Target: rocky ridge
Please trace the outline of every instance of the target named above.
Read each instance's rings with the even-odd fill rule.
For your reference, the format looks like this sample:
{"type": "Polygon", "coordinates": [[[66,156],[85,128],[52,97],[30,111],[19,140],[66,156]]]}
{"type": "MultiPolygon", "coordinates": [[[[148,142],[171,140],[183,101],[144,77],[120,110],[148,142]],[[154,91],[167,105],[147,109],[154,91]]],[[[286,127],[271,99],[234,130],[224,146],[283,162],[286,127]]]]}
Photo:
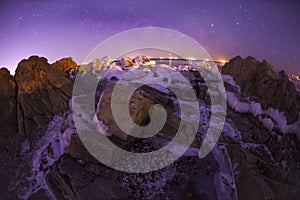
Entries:
{"type": "Polygon", "coordinates": [[[234,80],[241,88],[245,95],[250,96],[254,96],[255,99],[261,103],[264,109],[266,109],[270,107],[277,108],[285,113],[287,120],[289,124],[295,123],[298,119],[300,110],[300,101],[296,86],[290,81],[288,75],[284,71],[280,71],[277,76],[274,67],[265,61],[261,62],[252,57],[247,57],[245,60],[238,56],[230,60],[222,69],[222,73],[230,75],[234,78],[234,80]]]}
{"type": "MultiPolygon", "coordinates": [[[[226,121],[221,137],[215,149],[205,159],[199,159],[197,150],[200,146],[209,122],[210,108],[209,94],[204,81],[197,72],[190,70],[181,73],[189,80],[195,91],[201,107],[201,119],[197,136],[191,148],[178,160],[171,165],[161,170],[144,174],[130,174],[112,170],[93,158],[82,144],[72,121],[72,114],[68,112],[73,83],[68,72],[79,67],[70,59],[63,59],[51,65],[43,58],[34,56],[20,62],[14,78],[6,69],[0,69],[1,99],[1,115],[3,119],[0,134],[2,151],[9,152],[11,142],[21,143],[26,140],[29,145],[19,153],[30,160],[31,150],[35,149],[35,142],[52,132],[47,132],[47,124],[56,116],[61,115],[60,122],[51,124],[58,135],[52,141],[44,140],[45,148],[38,148],[47,159],[43,159],[36,163],[38,170],[44,171],[45,186],[41,187],[30,182],[23,185],[23,190],[29,191],[33,184],[35,188],[28,198],[46,199],[50,198],[63,199],[85,199],[89,198],[114,199],[271,199],[295,199],[300,193],[300,185],[299,181],[300,171],[299,142],[296,131],[286,134],[275,128],[269,129],[261,118],[266,118],[265,114],[254,115],[248,110],[244,112],[236,108],[236,104],[229,103],[226,121]],[[60,138],[64,144],[64,151],[62,155],[53,153],[58,147],[54,141],[60,138]],[[47,165],[50,157],[55,164],[47,165]]],[[[232,76],[232,80],[224,76],[226,90],[235,94],[239,102],[253,101],[258,102],[263,110],[273,108],[284,112],[289,125],[293,125],[298,122],[299,110],[298,111],[299,96],[293,85],[286,77],[285,73],[281,72],[277,76],[273,67],[265,62],[260,62],[250,57],[244,59],[238,56],[226,64],[222,70],[222,74],[232,76]]],[[[143,87],[136,91],[131,99],[132,104],[131,115],[135,122],[142,125],[147,123],[149,107],[154,104],[161,104],[166,108],[168,115],[166,124],[159,134],[150,138],[138,139],[128,137],[122,133],[114,123],[108,107],[112,88],[116,81],[109,78],[99,82],[98,91],[96,99],[100,99],[103,109],[99,110],[98,117],[108,128],[110,140],[129,151],[138,152],[146,152],[158,149],[170,142],[176,133],[176,125],[180,119],[176,113],[177,109],[173,94],[155,87],[143,87]]],[[[0,188],[2,197],[16,199],[6,189],[2,189],[6,183],[4,178],[0,188]]],[[[17,188],[10,188],[11,191],[22,192],[17,188]]],[[[1,154],[4,160],[8,158],[6,154],[1,154]]],[[[124,59],[126,64],[133,59],[124,59]]],[[[146,70],[146,74],[152,74],[150,70],[146,70]]],[[[21,169],[33,170],[25,167],[21,169]]],[[[120,73],[120,68],[116,71],[120,73]]]]}

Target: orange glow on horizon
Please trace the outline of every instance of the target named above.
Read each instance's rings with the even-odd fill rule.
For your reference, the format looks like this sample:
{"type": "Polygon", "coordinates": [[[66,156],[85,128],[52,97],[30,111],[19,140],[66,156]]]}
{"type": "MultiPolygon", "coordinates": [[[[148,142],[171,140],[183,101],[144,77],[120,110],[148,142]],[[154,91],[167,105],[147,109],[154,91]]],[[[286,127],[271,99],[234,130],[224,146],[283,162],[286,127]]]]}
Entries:
{"type": "Polygon", "coordinates": [[[226,59],[218,59],[215,61],[217,61],[224,64],[229,61],[226,59]]]}

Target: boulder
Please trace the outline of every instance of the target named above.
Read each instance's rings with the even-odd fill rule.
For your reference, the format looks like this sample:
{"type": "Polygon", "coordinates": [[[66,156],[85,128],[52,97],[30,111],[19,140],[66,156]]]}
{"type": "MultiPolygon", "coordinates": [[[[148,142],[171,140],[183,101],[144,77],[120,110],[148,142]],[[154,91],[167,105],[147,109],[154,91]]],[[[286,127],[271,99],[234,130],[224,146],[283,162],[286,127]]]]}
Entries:
{"type": "MultiPolygon", "coordinates": [[[[108,132],[117,137],[116,140],[124,144],[128,143],[128,142],[132,141],[133,138],[129,136],[129,135],[125,133],[119,128],[114,119],[111,108],[111,97],[113,90],[115,86],[115,83],[112,83],[108,85],[103,94],[102,97],[97,115],[99,120],[108,128],[108,132]]],[[[132,117],[133,122],[134,122],[139,125],[145,125],[147,121],[148,117],[148,113],[149,109],[153,103],[151,100],[146,98],[137,92],[135,92],[132,96],[130,102],[130,108],[129,110],[132,117]]],[[[127,105],[129,103],[124,102],[124,106],[125,104],[127,105]]],[[[127,126],[130,126],[129,122],[127,126]]]]}

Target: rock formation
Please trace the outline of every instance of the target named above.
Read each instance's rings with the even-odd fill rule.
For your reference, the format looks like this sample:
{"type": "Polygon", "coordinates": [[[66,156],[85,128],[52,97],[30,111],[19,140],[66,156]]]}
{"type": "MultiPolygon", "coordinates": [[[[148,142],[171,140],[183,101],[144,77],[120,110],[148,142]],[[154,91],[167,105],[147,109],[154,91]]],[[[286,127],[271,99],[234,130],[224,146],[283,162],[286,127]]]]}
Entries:
{"type": "Polygon", "coordinates": [[[0,71],[0,120],[1,118],[0,125],[0,149],[4,148],[8,145],[14,141],[17,135],[17,106],[16,101],[17,93],[16,84],[14,78],[6,68],[1,68],[0,71]]]}
{"type": "MultiPolygon", "coordinates": [[[[287,134],[276,128],[269,129],[263,122],[268,116],[261,114],[254,115],[248,111],[241,112],[229,103],[225,124],[219,141],[210,154],[202,159],[198,159],[198,153],[210,121],[210,95],[203,79],[197,72],[190,69],[179,71],[190,83],[194,89],[201,108],[199,126],[194,142],[181,158],[163,169],[143,174],[131,174],[114,170],[96,160],[83,145],[76,131],[69,106],[69,101],[72,95],[73,82],[68,75],[68,71],[80,68],[69,57],[50,65],[45,58],[33,56],[20,62],[13,78],[7,69],[0,69],[0,116],[2,120],[0,125],[0,199],[16,199],[20,198],[43,199],[53,198],[58,199],[224,199],[296,199],[300,194],[300,159],[299,155],[300,143],[295,133],[287,134]],[[17,146],[21,148],[11,153],[10,146],[17,146]]],[[[100,100],[97,116],[107,128],[110,134],[108,138],[114,143],[128,151],[142,153],[158,150],[170,142],[176,134],[180,120],[180,108],[174,94],[168,90],[151,85],[141,87],[135,91],[130,100],[129,110],[133,121],[142,126],[149,123],[149,108],[155,104],[161,104],[165,109],[168,117],[164,126],[157,135],[147,138],[135,138],[124,133],[115,123],[112,116],[110,104],[111,94],[117,80],[101,79],[98,85],[95,105],[100,100]]],[[[273,107],[284,112],[290,124],[297,121],[299,113],[299,97],[295,91],[295,87],[288,79],[285,73],[281,71],[277,76],[273,67],[265,62],[259,62],[251,57],[244,59],[236,57],[224,66],[222,73],[233,77],[234,82],[225,81],[226,92],[233,92],[237,99],[242,102],[255,101],[265,109],[273,107]]],[[[158,77],[174,86],[182,85],[174,76],[162,77],[158,77]]],[[[123,58],[120,63],[126,68],[136,63],[130,58],[123,58]]],[[[143,76],[154,75],[147,69],[143,71],[143,76]]],[[[113,73],[120,73],[120,68],[113,73]]]]}
{"type": "Polygon", "coordinates": [[[283,70],[277,76],[274,67],[265,61],[261,62],[252,57],[247,57],[246,59],[242,59],[239,55],[229,61],[222,69],[222,74],[227,74],[233,76],[234,80],[241,88],[244,93],[248,96],[252,96],[259,97],[258,101],[261,102],[265,109],[272,107],[277,108],[285,113],[288,123],[291,124],[297,121],[299,116],[300,108],[300,98],[298,94],[297,95],[297,90],[294,84],[290,82],[288,77],[283,70]]]}
{"type": "Polygon", "coordinates": [[[74,66],[74,63],[69,59],[62,60],[55,63],[53,68],[44,57],[33,56],[26,60],[22,60],[18,65],[15,75],[15,79],[17,87],[17,107],[18,129],[20,138],[27,139],[32,142],[45,130],[41,130],[46,123],[55,115],[69,108],[69,100],[72,94],[72,86],[73,82],[67,77],[65,75],[64,71],[74,66]],[[69,62],[72,66],[67,66],[69,62]]]}
{"type": "Polygon", "coordinates": [[[120,61],[122,68],[126,68],[129,67],[134,66],[135,62],[132,58],[128,57],[122,57],[120,61]]]}
{"type": "Polygon", "coordinates": [[[67,73],[71,70],[73,69],[77,69],[78,67],[76,61],[75,63],[71,57],[68,58],[64,58],[59,60],[52,64],[51,63],[51,67],[57,69],[66,73],[67,73]]]}
{"type": "Polygon", "coordinates": [[[139,66],[140,66],[148,62],[150,62],[150,60],[147,56],[143,55],[138,55],[140,56],[136,56],[134,59],[135,63],[139,66]]]}

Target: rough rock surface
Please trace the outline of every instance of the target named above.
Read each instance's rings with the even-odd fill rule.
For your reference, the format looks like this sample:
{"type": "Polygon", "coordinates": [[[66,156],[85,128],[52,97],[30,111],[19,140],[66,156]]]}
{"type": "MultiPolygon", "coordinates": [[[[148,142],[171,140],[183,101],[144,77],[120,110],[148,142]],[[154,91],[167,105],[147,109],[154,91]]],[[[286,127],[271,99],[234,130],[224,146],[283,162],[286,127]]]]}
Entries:
{"type": "Polygon", "coordinates": [[[17,119],[16,115],[17,111],[16,102],[16,84],[13,77],[10,73],[6,68],[1,68],[0,71],[0,120],[1,118],[0,125],[0,149],[4,148],[13,141],[14,141],[16,137],[17,127],[17,119]]]}
{"type": "Polygon", "coordinates": [[[143,55],[138,55],[140,56],[136,56],[134,59],[135,63],[140,66],[148,62],[150,62],[150,60],[147,56],[143,55]]]}
{"type": "Polygon", "coordinates": [[[134,66],[135,62],[134,59],[133,59],[129,57],[122,57],[120,61],[122,67],[125,68],[129,67],[134,66]]]}
{"type": "Polygon", "coordinates": [[[70,57],[68,58],[64,58],[59,60],[52,64],[51,63],[51,67],[56,68],[54,69],[59,69],[59,70],[64,72],[67,73],[71,70],[73,69],[77,69],[78,67],[76,62],[70,57]]]}
{"type": "Polygon", "coordinates": [[[235,127],[237,132],[241,134],[241,140],[237,142],[231,139],[225,139],[226,143],[226,147],[231,164],[233,168],[233,172],[237,188],[238,198],[243,199],[291,199],[300,194],[300,182],[297,180],[300,175],[299,170],[300,157],[297,152],[297,148],[299,148],[299,142],[296,137],[296,135],[284,135],[266,130],[262,124],[257,119],[250,115],[236,113],[229,109],[228,114],[235,127]]]}
{"type": "MultiPolygon", "coordinates": [[[[257,117],[249,113],[240,113],[229,107],[224,128],[218,143],[210,154],[203,159],[198,159],[198,149],[205,134],[208,126],[210,113],[210,100],[204,80],[195,71],[187,70],[181,73],[189,80],[195,91],[202,109],[198,132],[194,143],[183,156],[172,164],[160,170],[143,174],[132,174],[116,171],[100,163],[86,150],[77,134],[69,111],[51,123],[52,128],[42,140],[37,136],[51,125],[45,126],[54,116],[68,109],[72,90],[72,82],[66,75],[65,70],[72,69],[73,64],[63,59],[57,62],[55,67],[47,63],[46,59],[35,56],[20,62],[14,78],[6,69],[0,69],[1,99],[0,115],[6,120],[1,122],[0,141],[12,141],[5,139],[9,132],[2,131],[2,127],[11,126],[12,135],[17,135],[18,127],[21,138],[31,141],[38,140],[40,145],[34,153],[27,143],[22,143],[22,151],[10,154],[5,151],[0,152],[0,199],[18,199],[18,194],[14,191],[30,191],[31,185],[35,185],[38,180],[44,179],[45,187],[31,193],[30,199],[48,199],[50,194],[57,199],[197,199],[297,199],[300,195],[300,158],[299,153],[300,143],[295,134],[285,134],[276,129],[268,130],[257,117]],[[37,176],[19,176],[25,171],[33,170],[33,165],[37,176]],[[17,178],[18,182],[17,186],[10,184],[11,177],[17,178]],[[68,146],[61,146],[66,137],[70,137],[68,146]],[[26,162],[30,165],[24,167],[26,162]],[[62,147],[62,152],[57,151],[62,147]]],[[[99,84],[96,101],[101,100],[98,118],[104,122],[111,134],[110,139],[129,151],[141,153],[157,150],[169,143],[176,134],[180,120],[178,116],[178,106],[174,95],[150,86],[144,86],[136,90],[130,101],[130,113],[133,119],[137,124],[144,125],[149,122],[148,110],[154,104],[161,104],[166,110],[168,117],[164,127],[159,134],[149,138],[141,139],[127,137],[113,122],[109,104],[115,82],[103,79],[99,84]]],[[[237,84],[241,87],[243,93],[238,93],[234,85],[226,84],[226,90],[233,92],[240,98],[254,98],[266,107],[274,107],[284,110],[291,123],[296,115],[281,102],[288,104],[293,97],[293,87],[282,72],[277,76],[271,66],[265,62],[261,63],[252,58],[242,59],[238,57],[230,61],[223,69],[222,73],[232,75],[237,84]],[[291,99],[284,99],[281,94],[285,94],[291,99]],[[274,98],[274,102],[268,102],[268,98],[274,98]],[[271,88],[275,91],[273,95],[271,88]]]]}
{"type": "MultiPolygon", "coordinates": [[[[111,109],[111,97],[115,84],[109,84],[106,89],[101,100],[99,111],[97,114],[99,120],[103,122],[104,125],[108,127],[108,131],[118,138],[122,140],[121,143],[126,144],[123,142],[125,142],[132,139],[132,137],[131,137],[122,131],[115,122],[111,109]]],[[[134,122],[139,125],[145,125],[147,121],[148,117],[148,113],[149,109],[153,103],[151,100],[145,98],[141,95],[135,92],[131,98],[130,105],[130,114],[134,122]]],[[[125,102],[123,102],[124,104],[125,106],[125,102]]],[[[125,90],[124,93],[126,92],[125,90]]]]}
{"type": "Polygon", "coordinates": [[[283,70],[277,76],[273,66],[265,61],[261,62],[252,57],[248,57],[244,59],[238,56],[229,61],[222,69],[222,74],[227,74],[233,76],[235,81],[248,96],[256,96],[261,98],[260,100],[265,109],[270,107],[277,108],[285,113],[288,123],[291,124],[297,121],[299,115],[300,109],[300,97],[297,93],[297,90],[295,86],[289,79],[283,70]]]}
{"type": "Polygon", "coordinates": [[[23,60],[19,63],[15,74],[15,78],[18,90],[17,93],[17,106],[18,126],[19,136],[23,139],[27,139],[32,143],[39,135],[39,129],[42,129],[45,124],[55,115],[69,108],[69,100],[72,94],[72,86],[73,82],[68,78],[65,75],[62,71],[54,69],[47,61],[47,59],[42,57],[32,56],[27,60],[23,60]]]}

